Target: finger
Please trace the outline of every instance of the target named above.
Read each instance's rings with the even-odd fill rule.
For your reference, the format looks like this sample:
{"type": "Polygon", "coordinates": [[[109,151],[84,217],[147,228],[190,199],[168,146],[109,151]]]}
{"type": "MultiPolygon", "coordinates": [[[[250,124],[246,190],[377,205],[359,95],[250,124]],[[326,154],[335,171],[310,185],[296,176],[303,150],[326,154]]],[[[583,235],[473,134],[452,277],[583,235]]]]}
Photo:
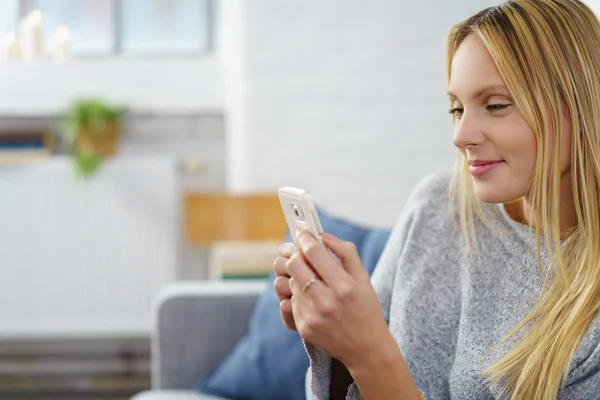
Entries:
{"type": "Polygon", "coordinates": [[[288,257],[279,257],[274,260],[273,268],[277,276],[280,276],[289,277],[289,275],[287,271],[286,264],[289,259],[288,257]]]}
{"type": "Polygon", "coordinates": [[[291,298],[292,294],[289,284],[289,278],[280,276],[275,279],[274,283],[274,287],[278,297],[280,301],[286,300],[291,298]]]}
{"type": "Polygon", "coordinates": [[[296,299],[297,300],[302,298],[302,295],[309,293],[312,297],[317,298],[323,296],[325,291],[331,289],[327,289],[324,283],[319,278],[315,278],[315,282],[308,285],[312,278],[301,282],[294,278],[290,278],[288,282],[292,293],[292,300],[296,299]]]}
{"type": "Polygon", "coordinates": [[[289,329],[295,331],[297,330],[295,323],[294,317],[292,311],[292,303],[290,299],[281,301],[280,306],[280,313],[284,326],[289,329]]]}
{"type": "MultiPolygon", "coordinates": [[[[286,266],[288,273],[293,281],[300,285],[304,285],[304,284],[317,276],[316,272],[314,271],[306,261],[302,252],[297,252],[286,262],[286,266]]],[[[294,292],[294,286],[290,284],[291,289],[293,294],[299,293],[299,291],[294,292]]]]}
{"type": "Polygon", "coordinates": [[[280,303],[280,311],[285,314],[292,314],[293,310],[292,309],[292,303],[291,299],[285,299],[287,300],[282,300],[280,303]]]}
{"type": "Polygon", "coordinates": [[[323,239],[325,246],[338,256],[345,270],[352,276],[356,278],[363,278],[366,273],[359,256],[355,245],[351,242],[343,241],[332,235],[328,234],[324,234],[323,239]]]}
{"type": "Polygon", "coordinates": [[[279,248],[279,254],[281,257],[285,257],[289,258],[290,257],[297,251],[296,246],[292,243],[283,243],[279,248]]]}
{"type": "Polygon", "coordinates": [[[288,281],[289,286],[293,297],[293,295],[301,293],[302,291],[303,284],[299,283],[297,279],[292,277],[288,281]]]}
{"type": "Polygon", "coordinates": [[[340,262],[328,251],[326,247],[322,244],[307,230],[302,230],[297,238],[298,244],[302,253],[311,266],[319,275],[328,286],[335,287],[337,283],[342,281],[347,278],[347,274],[341,266],[340,262]]]}

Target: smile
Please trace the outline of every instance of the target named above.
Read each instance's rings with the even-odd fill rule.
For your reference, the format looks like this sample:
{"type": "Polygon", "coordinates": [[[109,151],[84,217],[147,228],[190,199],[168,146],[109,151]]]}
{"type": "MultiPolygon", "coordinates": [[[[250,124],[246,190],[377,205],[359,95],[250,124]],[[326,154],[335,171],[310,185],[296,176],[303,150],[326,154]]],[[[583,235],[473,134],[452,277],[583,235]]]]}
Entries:
{"type": "Polygon", "coordinates": [[[486,174],[492,171],[505,163],[505,160],[497,160],[495,161],[478,161],[470,162],[469,169],[471,175],[476,176],[481,176],[486,174]]]}

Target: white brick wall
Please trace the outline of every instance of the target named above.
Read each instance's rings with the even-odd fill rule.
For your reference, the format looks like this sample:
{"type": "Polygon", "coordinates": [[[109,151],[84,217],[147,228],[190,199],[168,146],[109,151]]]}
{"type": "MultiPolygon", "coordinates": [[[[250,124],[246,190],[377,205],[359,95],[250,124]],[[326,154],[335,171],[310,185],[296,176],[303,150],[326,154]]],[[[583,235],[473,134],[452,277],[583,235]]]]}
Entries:
{"type": "Polygon", "coordinates": [[[392,225],[413,186],[428,172],[450,168],[455,156],[451,143],[451,127],[445,94],[444,36],[450,26],[485,6],[497,4],[497,0],[433,0],[413,2],[393,0],[308,0],[281,3],[275,0],[228,0],[222,3],[222,46],[225,74],[228,138],[228,186],[237,191],[270,191],[282,185],[296,185],[310,189],[319,203],[334,213],[367,223],[388,226],[392,225]]]}
{"type": "Polygon", "coordinates": [[[19,63],[11,63],[1,64],[0,85],[0,113],[5,114],[28,116],[61,112],[74,98],[88,95],[104,97],[116,102],[122,102],[132,109],[148,112],[174,112],[221,111],[223,104],[222,63],[214,53],[201,58],[175,59],[108,58],[104,59],[76,60],[59,65],[42,62],[32,64],[25,67],[19,63]]]}

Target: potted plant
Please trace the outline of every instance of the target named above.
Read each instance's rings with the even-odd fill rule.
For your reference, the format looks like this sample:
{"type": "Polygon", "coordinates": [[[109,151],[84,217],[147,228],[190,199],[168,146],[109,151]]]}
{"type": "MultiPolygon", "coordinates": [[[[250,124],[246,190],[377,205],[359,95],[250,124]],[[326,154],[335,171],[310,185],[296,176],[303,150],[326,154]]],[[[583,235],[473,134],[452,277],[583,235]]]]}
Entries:
{"type": "Polygon", "coordinates": [[[100,99],[90,98],[75,100],[60,118],[61,131],[64,142],[72,149],[77,172],[86,177],[91,176],[100,166],[102,159],[112,156],[116,152],[119,141],[123,118],[126,112],[124,107],[112,105],[100,99]]]}

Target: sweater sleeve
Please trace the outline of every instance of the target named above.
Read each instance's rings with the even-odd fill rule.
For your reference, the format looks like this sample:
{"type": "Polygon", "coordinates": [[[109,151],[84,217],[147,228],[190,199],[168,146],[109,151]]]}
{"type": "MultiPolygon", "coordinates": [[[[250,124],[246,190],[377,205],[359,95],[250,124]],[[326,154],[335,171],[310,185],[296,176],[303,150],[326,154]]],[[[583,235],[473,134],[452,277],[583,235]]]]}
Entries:
{"type": "Polygon", "coordinates": [[[572,363],[572,368],[569,373],[565,387],[560,391],[558,396],[560,400],[574,400],[595,399],[600,398],[600,345],[597,339],[600,335],[600,314],[597,314],[594,320],[590,327],[590,331],[586,335],[582,341],[572,363]]]}
{"type": "MultiPolygon", "coordinates": [[[[413,228],[416,211],[420,204],[424,189],[434,177],[428,176],[415,189],[406,204],[394,228],[372,275],[371,281],[379,299],[383,310],[386,323],[389,323],[390,308],[397,267],[403,250],[404,245],[413,228]]],[[[329,399],[329,391],[331,376],[331,358],[317,347],[305,341],[305,345],[310,361],[310,365],[307,377],[307,399],[324,400],[329,399]]],[[[354,382],[349,388],[347,400],[361,399],[357,386],[354,382]]]]}
{"type": "Polygon", "coordinates": [[[583,374],[580,379],[568,385],[560,392],[559,399],[570,400],[583,400],[600,398],[600,362],[594,366],[590,366],[588,371],[583,374]]]}

